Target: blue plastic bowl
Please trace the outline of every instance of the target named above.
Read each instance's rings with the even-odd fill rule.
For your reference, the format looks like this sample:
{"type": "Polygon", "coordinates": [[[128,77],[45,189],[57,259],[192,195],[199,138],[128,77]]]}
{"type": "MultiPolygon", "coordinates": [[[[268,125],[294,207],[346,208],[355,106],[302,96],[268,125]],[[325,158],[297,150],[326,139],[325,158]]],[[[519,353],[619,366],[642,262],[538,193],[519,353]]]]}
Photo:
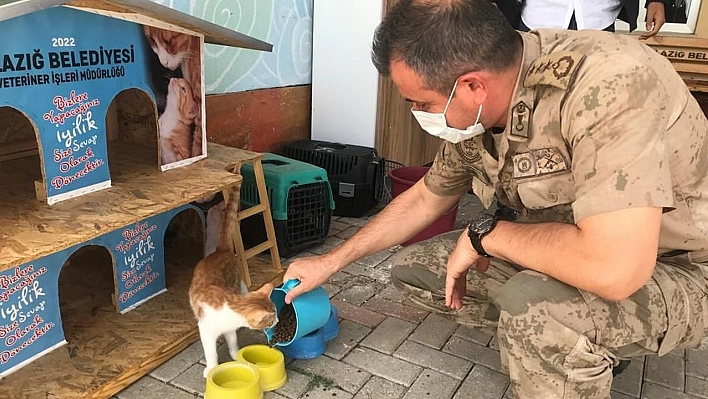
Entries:
{"type": "MultiPolygon", "coordinates": [[[[307,335],[318,330],[326,324],[331,313],[331,306],[327,292],[322,287],[318,287],[295,298],[292,303],[295,312],[297,323],[295,334],[292,339],[288,342],[277,343],[276,346],[282,348],[292,344],[296,340],[303,338],[307,335]]],[[[289,280],[280,287],[275,288],[271,293],[270,298],[274,304],[279,315],[281,310],[285,303],[285,296],[288,291],[299,284],[300,280],[289,280]]],[[[275,331],[275,327],[271,327],[264,330],[269,342],[275,331]]]]}
{"type": "Polygon", "coordinates": [[[284,355],[290,358],[297,359],[312,359],[321,356],[325,351],[324,329],[321,328],[300,338],[294,340],[288,345],[279,348],[284,355]]]}
{"type": "Polygon", "coordinates": [[[331,308],[330,316],[327,322],[322,329],[323,329],[324,337],[324,341],[330,341],[337,337],[339,333],[339,324],[338,311],[337,307],[332,305],[331,308]]]}

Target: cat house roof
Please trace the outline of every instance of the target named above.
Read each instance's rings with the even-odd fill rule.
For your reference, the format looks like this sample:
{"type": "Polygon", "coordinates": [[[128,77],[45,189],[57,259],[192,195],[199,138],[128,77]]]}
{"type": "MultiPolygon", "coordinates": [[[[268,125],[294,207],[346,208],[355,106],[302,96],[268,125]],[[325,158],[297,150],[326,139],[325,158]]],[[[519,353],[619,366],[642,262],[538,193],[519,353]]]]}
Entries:
{"type": "Polygon", "coordinates": [[[203,35],[207,43],[265,51],[272,51],[272,45],[268,43],[209,22],[148,0],[0,0],[0,22],[47,8],[64,5],[93,11],[130,20],[135,17],[135,22],[141,22],[145,20],[137,20],[137,15],[163,23],[174,25],[203,35]]]}

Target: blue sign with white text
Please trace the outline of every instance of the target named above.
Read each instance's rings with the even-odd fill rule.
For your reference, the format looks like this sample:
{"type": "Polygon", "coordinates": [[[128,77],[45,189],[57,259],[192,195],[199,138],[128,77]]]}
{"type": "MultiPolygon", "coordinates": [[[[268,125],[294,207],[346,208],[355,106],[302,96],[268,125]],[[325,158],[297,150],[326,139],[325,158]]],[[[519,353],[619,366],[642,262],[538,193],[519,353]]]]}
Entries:
{"type": "MultiPolygon", "coordinates": [[[[4,37],[13,39],[0,41],[0,106],[14,107],[28,117],[38,132],[47,200],[50,204],[110,186],[111,181],[107,150],[106,119],[109,106],[119,93],[128,89],[140,89],[149,95],[160,115],[159,126],[170,130],[162,133],[177,140],[177,134],[190,138],[197,134],[193,124],[199,119],[201,99],[201,82],[190,82],[181,70],[188,60],[195,60],[190,68],[200,72],[200,38],[157,28],[145,28],[142,24],[61,6],[42,10],[1,22],[0,27],[4,37]],[[179,37],[190,37],[182,47],[171,48],[168,44],[177,43],[179,37]]],[[[160,140],[163,165],[205,156],[199,145],[189,145],[187,150],[168,147],[160,140]]],[[[158,132],[153,132],[153,140],[158,140],[158,132]]],[[[199,80],[202,73],[193,73],[199,80]]]]}
{"type": "Polygon", "coordinates": [[[117,288],[116,297],[119,310],[124,312],[155,295],[165,290],[164,253],[164,233],[174,213],[168,212],[137,223],[132,226],[112,232],[103,237],[103,241],[113,254],[115,265],[115,279],[117,288]]]}
{"type": "Polygon", "coordinates": [[[113,98],[124,89],[133,87],[141,89],[153,96],[149,86],[145,57],[150,49],[146,46],[141,25],[64,7],[54,7],[2,22],[3,35],[14,39],[0,41],[0,106],[12,106],[28,116],[39,133],[41,144],[47,199],[50,204],[76,195],[76,190],[90,191],[111,186],[107,152],[106,115],[113,98]]]}
{"type": "Polygon", "coordinates": [[[31,361],[64,344],[65,340],[59,304],[59,275],[67,259],[80,248],[86,246],[101,246],[109,251],[114,262],[116,309],[121,313],[127,312],[166,290],[164,254],[164,238],[169,224],[176,215],[183,211],[194,211],[200,216],[202,229],[205,221],[199,209],[191,205],[185,205],[154,216],[127,227],[110,232],[91,241],[74,246],[12,269],[0,272],[0,377],[7,375],[31,361]]]}
{"type": "Polygon", "coordinates": [[[48,352],[65,343],[59,307],[58,280],[61,267],[71,250],[64,250],[34,261],[0,273],[0,377],[10,373],[34,357],[48,352]]]}

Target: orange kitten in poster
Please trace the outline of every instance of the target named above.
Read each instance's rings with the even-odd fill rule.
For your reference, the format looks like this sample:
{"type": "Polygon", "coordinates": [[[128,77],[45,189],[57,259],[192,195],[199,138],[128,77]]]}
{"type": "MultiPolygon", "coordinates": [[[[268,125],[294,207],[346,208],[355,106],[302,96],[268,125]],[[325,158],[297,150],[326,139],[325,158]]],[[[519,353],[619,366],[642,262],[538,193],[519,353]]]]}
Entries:
{"type": "Polygon", "coordinates": [[[150,45],[164,67],[173,71],[180,67],[183,77],[191,87],[194,100],[197,105],[197,111],[194,121],[194,129],[190,136],[190,142],[189,157],[202,155],[202,116],[201,103],[202,91],[201,58],[200,40],[198,37],[176,32],[148,26],[144,26],[144,31],[150,45]]]}
{"type": "Polygon", "coordinates": [[[190,157],[191,145],[191,129],[198,111],[197,105],[193,97],[191,89],[185,80],[180,78],[171,78],[168,87],[167,99],[164,113],[158,119],[159,131],[160,137],[161,159],[163,165],[183,160],[190,157]]]}

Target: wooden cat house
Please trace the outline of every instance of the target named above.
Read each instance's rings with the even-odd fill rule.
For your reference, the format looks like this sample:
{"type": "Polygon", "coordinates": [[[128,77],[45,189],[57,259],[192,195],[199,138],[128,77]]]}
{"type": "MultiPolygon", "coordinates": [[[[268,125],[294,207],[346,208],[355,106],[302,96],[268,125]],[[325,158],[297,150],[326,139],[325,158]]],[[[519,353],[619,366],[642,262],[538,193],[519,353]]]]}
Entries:
{"type": "Polygon", "coordinates": [[[146,0],[125,0],[111,1],[79,0],[71,1],[25,0],[12,2],[0,8],[0,21],[5,39],[0,46],[0,107],[7,107],[2,116],[18,118],[17,111],[29,121],[24,132],[11,129],[0,136],[0,160],[38,152],[42,178],[36,181],[37,195],[51,204],[86,193],[110,187],[112,173],[131,152],[145,151],[158,168],[165,170],[191,163],[207,156],[204,123],[203,47],[205,42],[268,51],[271,45],[146,0]],[[121,135],[116,113],[121,107],[132,134],[121,135]],[[136,106],[142,100],[152,101],[153,107],[136,106]]]}
{"type": "Polygon", "coordinates": [[[0,3],[0,28],[4,39],[0,43],[0,353],[0,398],[72,397],[108,397],[144,374],[195,338],[194,324],[185,293],[191,271],[165,267],[170,251],[165,244],[176,221],[198,242],[193,258],[198,259],[203,252],[204,218],[193,202],[227,189],[241,180],[232,167],[254,154],[206,142],[203,53],[205,43],[269,51],[272,45],[146,0],[20,0],[0,3]],[[100,255],[86,260],[82,254],[92,251],[100,255]]]}

